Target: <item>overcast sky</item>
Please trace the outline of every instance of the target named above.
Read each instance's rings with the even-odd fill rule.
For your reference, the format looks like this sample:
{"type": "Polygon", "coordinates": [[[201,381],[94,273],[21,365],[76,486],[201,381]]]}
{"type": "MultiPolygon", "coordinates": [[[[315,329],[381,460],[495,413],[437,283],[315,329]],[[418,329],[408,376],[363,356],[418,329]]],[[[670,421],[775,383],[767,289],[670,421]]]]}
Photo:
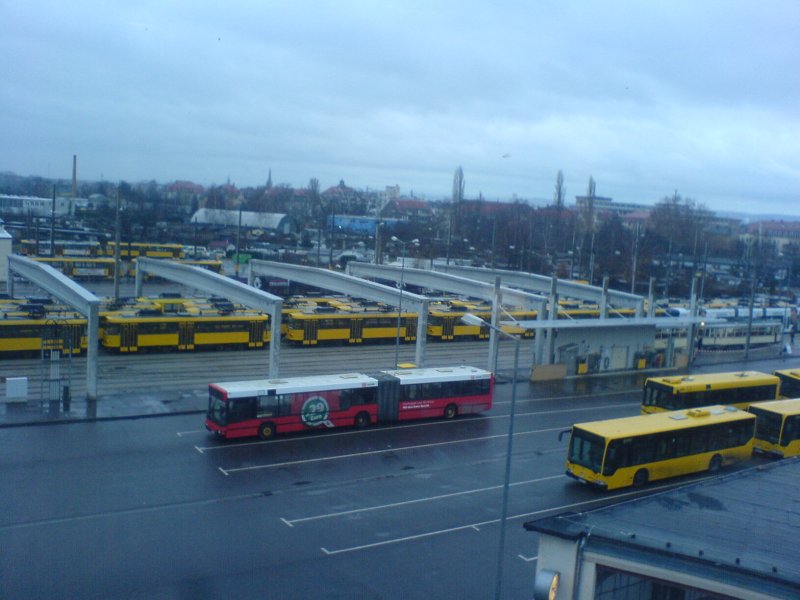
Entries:
{"type": "Polygon", "coordinates": [[[342,0],[324,2],[135,0],[131,2],[0,0],[0,131],[0,171],[69,179],[75,153],[80,180],[191,180],[205,185],[229,181],[241,187],[263,185],[271,168],[273,183],[304,187],[315,176],[323,189],[344,180],[350,187],[376,189],[397,184],[403,193],[435,199],[451,196],[455,168],[463,167],[467,198],[551,200],[558,170],[564,172],[569,204],[595,179],[597,194],[619,201],[652,204],[676,191],[713,209],[800,215],[800,2],[793,0],[629,2],[564,0],[485,2],[342,0]]]}

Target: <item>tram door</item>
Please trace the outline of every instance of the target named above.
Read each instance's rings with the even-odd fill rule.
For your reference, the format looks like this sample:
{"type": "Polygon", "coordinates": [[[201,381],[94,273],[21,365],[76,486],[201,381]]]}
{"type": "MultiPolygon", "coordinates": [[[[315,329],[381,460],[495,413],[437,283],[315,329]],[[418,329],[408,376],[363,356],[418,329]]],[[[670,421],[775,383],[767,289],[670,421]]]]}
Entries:
{"type": "Polygon", "coordinates": [[[314,319],[311,319],[304,321],[304,332],[303,345],[313,345],[317,343],[318,329],[318,321],[314,319]]]}
{"type": "Polygon", "coordinates": [[[264,344],[265,321],[251,321],[249,324],[249,338],[248,347],[262,347],[264,344]]]}
{"type": "Polygon", "coordinates": [[[138,349],[138,329],[136,323],[122,323],[120,327],[120,352],[136,352],[138,349]]]}
{"type": "Polygon", "coordinates": [[[355,318],[350,321],[349,343],[353,344],[362,343],[363,339],[363,326],[364,322],[363,319],[355,318]]]}
{"type": "Polygon", "coordinates": [[[453,317],[444,317],[442,321],[442,340],[451,340],[454,338],[455,320],[453,317]]]}
{"type": "Polygon", "coordinates": [[[194,323],[190,321],[179,321],[178,342],[178,350],[194,350],[194,323]]]}
{"type": "Polygon", "coordinates": [[[408,318],[404,320],[405,328],[405,340],[410,341],[415,341],[417,336],[417,318],[408,318]]]}

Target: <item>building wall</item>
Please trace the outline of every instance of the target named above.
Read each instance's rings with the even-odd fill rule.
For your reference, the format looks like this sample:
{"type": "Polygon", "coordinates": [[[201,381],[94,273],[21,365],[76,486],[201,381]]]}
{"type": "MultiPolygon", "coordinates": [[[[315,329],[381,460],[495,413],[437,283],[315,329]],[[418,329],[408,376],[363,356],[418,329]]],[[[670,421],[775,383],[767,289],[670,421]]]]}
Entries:
{"type": "MultiPolygon", "coordinates": [[[[572,354],[576,357],[578,362],[591,359],[588,372],[601,372],[633,369],[637,367],[635,360],[637,353],[653,349],[655,345],[655,326],[609,328],[589,328],[585,329],[560,329],[555,340],[555,363],[572,362],[572,354]]],[[[567,364],[567,375],[579,374],[577,370],[573,370],[571,364],[567,364]]]]}
{"type": "Polygon", "coordinates": [[[11,235],[7,233],[1,224],[0,226],[0,282],[4,283],[8,281],[8,261],[7,257],[11,255],[12,251],[12,240],[11,235]]]}
{"type": "MultiPolygon", "coordinates": [[[[642,589],[655,582],[683,589],[701,590],[744,600],[772,600],[776,597],[768,593],[759,593],[727,583],[671,568],[664,563],[644,554],[642,560],[630,560],[594,551],[583,551],[584,537],[574,541],[544,534],[540,536],[537,566],[537,575],[545,570],[559,573],[559,584],[555,600],[596,600],[598,592],[607,592],[602,597],[650,597],[651,590],[642,589]],[[630,574],[630,579],[620,583],[620,588],[614,596],[606,589],[598,588],[598,567],[630,574]],[[640,583],[639,589],[632,584],[632,579],[640,583]]],[[[606,588],[610,587],[609,580],[605,579],[606,588]]]]}

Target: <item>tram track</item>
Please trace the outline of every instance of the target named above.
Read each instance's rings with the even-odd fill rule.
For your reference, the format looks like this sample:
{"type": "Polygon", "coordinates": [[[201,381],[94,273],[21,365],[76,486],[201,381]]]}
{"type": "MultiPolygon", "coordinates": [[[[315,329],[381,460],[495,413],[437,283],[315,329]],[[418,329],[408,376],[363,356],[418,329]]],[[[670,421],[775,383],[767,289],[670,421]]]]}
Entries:
{"type": "MultiPolygon", "coordinates": [[[[265,377],[268,373],[269,361],[269,349],[186,352],[146,353],[131,355],[122,355],[99,352],[97,364],[98,395],[123,393],[134,388],[139,391],[190,391],[205,390],[208,382],[265,377]]],[[[372,371],[394,367],[395,345],[337,346],[305,348],[283,345],[280,351],[280,376],[292,376],[353,371],[372,371]]],[[[28,377],[31,399],[39,398],[41,390],[48,387],[50,381],[57,380],[70,386],[73,398],[86,393],[86,356],[62,357],[56,362],[49,359],[29,358],[4,359],[0,365],[4,377],[28,377]]],[[[488,344],[484,341],[429,344],[426,349],[426,366],[441,366],[453,364],[468,364],[484,367],[488,359],[488,344]]],[[[498,359],[500,366],[512,366],[513,344],[499,344],[498,359]]],[[[415,362],[415,348],[413,344],[403,344],[398,352],[398,362],[415,362]]]]}

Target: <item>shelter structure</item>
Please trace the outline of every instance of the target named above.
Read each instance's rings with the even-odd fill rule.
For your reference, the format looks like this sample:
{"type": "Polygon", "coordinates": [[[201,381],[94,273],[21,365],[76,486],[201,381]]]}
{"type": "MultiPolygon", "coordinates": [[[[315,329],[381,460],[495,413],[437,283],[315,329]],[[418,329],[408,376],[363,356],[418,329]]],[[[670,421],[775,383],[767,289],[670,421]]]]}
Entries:
{"type": "Polygon", "coordinates": [[[276,277],[344,294],[381,302],[398,307],[407,306],[418,313],[415,362],[418,367],[424,367],[426,337],[429,303],[429,299],[423,296],[362,279],[351,275],[325,269],[268,261],[250,260],[249,280],[251,284],[256,277],[276,277]]]}
{"type": "Polygon", "coordinates": [[[99,327],[99,315],[100,299],[90,292],[50,266],[25,257],[12,255],[8,257],[8,268],[7,289],[10,297],[14,296],[14,274],[18,275],[43,289],[85,316],[87,320],[87,338],[91,342],[87,344],[87,357],[86,380],[87,400],[93,403],[97,398],[97,367],[98,353],[97,344],[91,341],[98,339],[99,327]]]}

